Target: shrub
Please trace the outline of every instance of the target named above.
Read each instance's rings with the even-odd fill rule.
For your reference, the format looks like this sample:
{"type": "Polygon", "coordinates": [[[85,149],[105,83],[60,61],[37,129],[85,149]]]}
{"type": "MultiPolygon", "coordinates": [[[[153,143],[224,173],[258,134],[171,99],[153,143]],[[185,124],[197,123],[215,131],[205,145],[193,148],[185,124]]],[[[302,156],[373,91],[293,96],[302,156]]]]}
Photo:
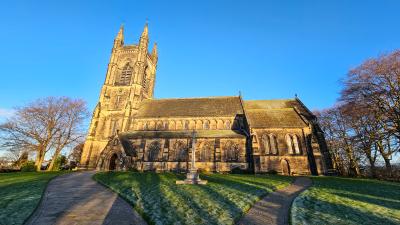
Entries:
{"type": "Polygon", "coordinates": [[[28,161],[24,163],[21,166],[21,172],[32,172],[36,171],[36,167],[34,162],[32,161],[28,161]]]}

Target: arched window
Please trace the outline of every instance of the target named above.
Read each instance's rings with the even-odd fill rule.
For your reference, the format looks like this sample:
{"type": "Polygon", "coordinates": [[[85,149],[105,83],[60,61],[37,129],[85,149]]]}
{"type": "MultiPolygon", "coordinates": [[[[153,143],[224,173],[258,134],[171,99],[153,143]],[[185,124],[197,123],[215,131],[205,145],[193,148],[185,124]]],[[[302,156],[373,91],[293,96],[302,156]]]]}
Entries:
{"type": "Polygon", "coordinates": [[[180,162],[184,162],[188,161],[188,150],[185,144],[181,141],[176,141],[173,146],[176,156],[176,161],[180,162]]]}
{"type": "Polygon", "coordinates": [[[156,126],[156,130],[163,130],[163,126],[164,128],[162,121],[157,121],[156,126]]]}
{"type": "Polygon", "coordinates": [[[184,121],[184,128],[185,130],[189,130],[189,121],[184,121]]]}
{"type": "Polygon", "coordinates": [[[239,161],[241,149],[239,145],[238,144],[231,141],[227,141],[224,146],[225,154],[225,161],[230,162],[237,162],[239,161]]]}
{"type": "Polygon", "coordinates": [[[159,141],[153,141],[150,145],[148,151],[148,161],[158,161],[160,152],[161,150],[161,145],[159,141]]]}
{"type": "Polygon", "coordinates": [[[123,68],[121,74],[120,73],[120,78],[118,84],[121,85],[129,85],[131,80],[132,74],[132,68],[129,64],[128,62],[123,68]]]}
{"type": "Polygon", "coordinates": [[[198,158],[200,162],[207,162],[212,161],[212,156],[211,158],[213,151],[213,144],[207,141],[208,142],[203,142],[201,146],[198,158]]]}
{"type": "Polygon", "coordinates": [[[271,154],[271,150],[270,139],[268,135],[264,134],[262,137],[262,141],[263,147],[265,154],[271,154]]]}
{"type": "Polygon", "coordinates": [[[294,153],[293,150],[294,149],[292,136],[289,134],[288,133],[285,137],[287,146],[288,148],[288,152],[289,154],[293,154],[294,153]]]}
{"type": "Polygon", "coordinates": [[[229,129],[227,130],[231,129],[231,123],[228,119],[226,122],[225,120],[225,129],[229,129]]]}
{"type": "Polygon", "coordinates": [[[148,122],[144,122],[143,130],[148,130],[148,122]]]}
{"type": "Polygon", "coordinates": [[[116,119],[112,119],[111,122],[111,135],[113,135],[117,134],[118,130],[118,121],[116,119]]]}
{"type": "Polygon", "coordinates": [[[210,129],[210,123],[207,119],[205,122],[204,120],[203,128],[206,130],[210,129]]]}
{"type": "Polygon", "coordinates": [[[292,136],[294,149],[295,154],[301,154],[300,140],[299,139],[297,135],[294,135],[292,136]]]}
{"type": "Polygon", "coordinates": [[[278,146],[277,137],[275,135],[271,134],[269,135],[270,141],[270,153],[275,155],[278,154],[278,146]]]}

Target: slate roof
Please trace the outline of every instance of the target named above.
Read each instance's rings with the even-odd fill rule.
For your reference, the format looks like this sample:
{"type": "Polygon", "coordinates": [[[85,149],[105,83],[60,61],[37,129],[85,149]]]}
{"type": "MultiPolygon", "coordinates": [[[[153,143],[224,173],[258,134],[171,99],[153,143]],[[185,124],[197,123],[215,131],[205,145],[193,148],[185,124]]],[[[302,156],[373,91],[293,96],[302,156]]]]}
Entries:
{"type": "Polygon", "coordinates": [[[188,98],[166,99],[158,99],[144,100],[141,104],[136,118],[146,118],[169,117],[195,117],[234,116],[238,114],[243,114],[243,112],[239,97],[235,96],[231,96],[227,97],[217,97],[195,98],[188,98]]]}
{"type": "Polygon", "coordinates": [[[246,110],[247,119],[250,124],[251,128],[301,128],[307,126],[307,125],[302,119],[298,113],[292,108],[285,108],[281,109],[250,109],[246,110]]]}
{"type": "Polygon", "coordinates": [[[258,109],[277,109],[292,108],[296,108],[296,110],[304,116],[310,119],[314,117],[314,116],[299,99],[295,98],[296,99],[285,99],[263,100],[250,100],[244,101],[245,110],[258,109]]]}
{"type": "Polygon", "coordinates": [[[248,121],[251,127],[256,128],[292,128],[303,127],[307,126],[306,122],[302,118],[300,114],[306,118],[310,118],[314,115],[302,104],[300,100],[296,99],[277,99],[275,100],[254,100],[244,101],[244,105],[248,121]]]}

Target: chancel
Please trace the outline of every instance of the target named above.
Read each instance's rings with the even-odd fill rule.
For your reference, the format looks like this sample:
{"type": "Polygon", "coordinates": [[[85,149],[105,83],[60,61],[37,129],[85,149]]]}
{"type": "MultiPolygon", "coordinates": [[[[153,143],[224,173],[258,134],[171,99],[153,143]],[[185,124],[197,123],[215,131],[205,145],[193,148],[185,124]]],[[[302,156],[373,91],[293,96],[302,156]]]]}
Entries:
{"type": "Polygon", "coordinates": [[[110,60],[106,74],[106,78],[100,92],[99,100],[93,114],[81,159],[81,167],[100,170],[177,171],[186,171],[190,169],[191,154],[195,153],[195,162],[193,167],[201,171],[222,172],[240,171],[267,172],[275,172],[289,175],[326,174],[333,168],[323,134],[314,115],[298,98],[278,100],[243,100],[241,93],[237,96],[163,99],[153,99],[158,56],[156,43],[149,53],[149,36],[147,23],[137,44],[127,46],[124,42],[124,29],[121,27],[114,41],[110,60]],[[192,130],[196,132],[196,142],[192,143],[192,130]]]}

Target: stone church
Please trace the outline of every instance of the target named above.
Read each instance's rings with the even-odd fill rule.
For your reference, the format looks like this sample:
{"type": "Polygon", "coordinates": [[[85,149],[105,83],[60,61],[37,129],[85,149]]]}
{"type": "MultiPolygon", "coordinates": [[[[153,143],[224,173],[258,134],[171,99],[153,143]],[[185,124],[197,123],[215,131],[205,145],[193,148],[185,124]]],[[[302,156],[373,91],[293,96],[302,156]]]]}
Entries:
{"type": "Polygon", "coordinates": [[[80,162],[81,166],[90,169],[106,170],[171,171],[185,171],[191,167],[192,148],[195,148],[196,167],[203,171],[224,172],[247,170],[253,172],[269,172],[294,175],[315,174],[325,174],[331,169],[332,165],[323,134],[314,115],[298,98],[279,100],[243,100],[241,96],[153,99],[158,55],[155,43],[150,54],[148,27],[146,23],[137,45],[124,45],[124,31],[122,26],[115,38],[105,80],[100,92],[99,100],[94,112],[80,162]]]}

